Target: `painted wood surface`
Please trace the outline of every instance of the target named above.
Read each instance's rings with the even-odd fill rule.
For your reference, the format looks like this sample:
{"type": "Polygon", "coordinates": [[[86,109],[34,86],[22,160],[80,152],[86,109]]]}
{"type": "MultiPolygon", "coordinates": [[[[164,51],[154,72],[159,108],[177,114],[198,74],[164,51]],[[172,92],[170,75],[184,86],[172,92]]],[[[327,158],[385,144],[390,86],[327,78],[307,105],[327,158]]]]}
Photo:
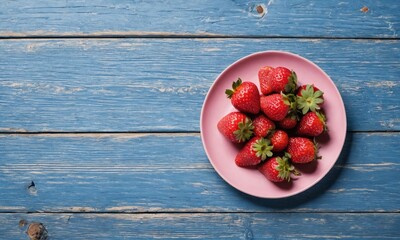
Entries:
{"type": "Polygon", "coordinates": [[[353,212],[399,212],[400,182],[395,180],[400,173],[400,161],[395,157],[400,155],[399,145],[400,133],[350,133],[347,138],[345,147],[336,165],[324,180],[303,194],[283,200],[268,200],[252,198],[235,190],[221,179],[213,169],[205,154],[198,134],[105,134],[33,135],[3,135],[1,139],[0,190],[1,194],[0,211],[5,212],[203,212],[353,212]],[[32,181],[35,183],[35,192],[28,188],[32,181]]]}
{"type": "Polygon", "coordinates": [[[164,1],[97,0],[91,1],[28,1],[4,1],[0,10],[0,37],[39,37],[46,36],[50,37],[69,36],[114,36],[118,37],[135,36],[233,36],[259,36],[310,37],[398,38],[398,33],[400,21],[400,6],[393,0],[372,0],[358,1],[344,0],[340,1],[294,0],[258,0],[244,1],[240,0],[226,1],[203,0],[187,1],[182,0],[164,1]]]}
{"type": "Polygon", "coordinates": [[[398,35],[400,4],[392,0],[340,1],[291,0],[249,1],[130,1],[126,0],[62,1],[5,1],[0,8],[0,239],[27,239],[26,226],[18,227],[20,220],[44,223],[51,239],[149,239],[153,238],[249,239],[400,239],[399,191],[400,151],[398,145],[400,134],[400,43],[398,35]],[[341,93],[346,107],[348,122],[348,133],[343,151],[336,165],[322,181],[307,191],[291,198],[276,200],[254,198],[235,190],[220,178],[210,164],[201,145],[199,122],[201,106],[209,88],[220,72],[234,61],[251,53],[265,50],[283,50],[297,53],[313,61],[329,74],[341,93]]]}
{"type": "Polygon", "coordinates": [[[313,61],[329,74],[341,93],[345,103],[349,131],[396,131],[400,129],[400,111],[399,104],[400,82],[400,41],[356,40],[243,39],[72,39],[68,40],[4,40],[0,42],[0,110],[1,114],[0,131],[47,132],[187,132],[198,132],[201,106],[208,90],[219,73],[236,60],[253,52],[278,49],[297,53],[313,61]]]}
{"type": "Polygon", "coordinates": [[[217,213],[208,214],[198,213],[126,214],[0,214],[0,231],[10,240],[25,239],[24,237],[27,226],[18,227],[19,220],[24,220],[28,222],[39,221],[45,225],[51,239],[152,239],[156,238],[167,239],[243,239],[247,240],[256,239],[381,239],[396,239],[400,237],[398,230],[400,222],[400,215],[366,213],[362,214],[336,213],[234,213],[225,214],[217,213]]]}

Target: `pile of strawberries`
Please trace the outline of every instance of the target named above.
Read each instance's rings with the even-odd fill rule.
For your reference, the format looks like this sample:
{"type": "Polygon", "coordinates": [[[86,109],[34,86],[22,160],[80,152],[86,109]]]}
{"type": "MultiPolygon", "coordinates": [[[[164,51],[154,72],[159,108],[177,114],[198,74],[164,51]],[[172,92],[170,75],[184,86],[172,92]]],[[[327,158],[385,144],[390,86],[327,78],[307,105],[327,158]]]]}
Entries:
{"type": "Polygon", "coordinates": [[[297,164],[306,164],[318,159],[318,146],[315,138],[327,131],[326,119],[322,111],[322,105],[324,101],[323,92],[313,85],[298,85],[296,73],[285,67],[274,67],[266,66],[259,69],[258,74],[261,95],[256,83],[239,79],[232,84],[232,89],[226,89],[226,94],[237,111],[232,112],[220,119],[217,125],[219,132],[233,143],[238,144],[241,148],[235,159],[236,166],[257,169],[269,180],[275,182],[290,181],[292,174],[301,175],[294,167],[297,164]]]}

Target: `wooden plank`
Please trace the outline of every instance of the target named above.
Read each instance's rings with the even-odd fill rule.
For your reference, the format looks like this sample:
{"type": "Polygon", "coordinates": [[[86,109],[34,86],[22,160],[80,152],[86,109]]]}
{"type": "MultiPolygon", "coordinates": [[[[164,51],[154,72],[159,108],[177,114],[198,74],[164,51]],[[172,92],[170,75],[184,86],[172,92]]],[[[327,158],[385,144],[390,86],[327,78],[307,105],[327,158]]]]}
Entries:
{"type": "Polygon", "coordinates": [[[398,230],[400,222],[400,215],[376,213],[358,214],[340,213],[336,214],[328,213],[324,214],[314,213],[283,213],[278,214],[252,213],[225,213],[203,214],[194,213],[182,214],[46,214],[0,214],[0,230],[6,239],[25,239],[27,226],[21,227],[17,226],[20,220],[24,220],[28,222],[40,222],[44,224],[51,239],[132,239],[151,239],[155,238],[170,239],[256,239],[368,239],[396,239],[400,237],[398,230]]]}
{"type": "Polygon", "coordinates": [[[0,12],[0,37],[83,36],[214,36],[240,36],[339,37],[384,38],[398,38],[400,4],[396,1],[386,0],[361,2],[348,0],[338,1],[324,1],[310,0],[305,2],[300,0],[262,1],[212,1],[186,1],[182,0],[168,1],[141,1],[115,0],[103,1],[99,0],[89,1],[51,1],[47,0],[37,2],[27,1],[8,1],[4,3],[0,12]],[[256,10],[259,4],[263,8],[259,14],[256,10]],[[364,7],[365,11],[360,11],[364,7]]]}
{"type": "Polygon", "coordinates": [[[345,102],[348,119],[348,129],[352,131],[396,131],[400,129],[400,121],[399,94],[400,90],[399,75],[400,41],[350,40],[249,39],[123,39],[119,40],[101,39],[71,39],[67,40],[0,40],[0,110],[2,114],[0,125],[0,131],[25,131],[29,132],[52,131],[82,132],[99,131],[168,132],[199,131],[199,120],[202,103],[210,86],[221,71],[236,60],[253,52],[276,49],[293,52],[308,58],[316,63],[330,75],[340,91],[345,102]]]}
{"type": "Polygon", "coordinates": [[[340,158],[334,168],[321,182],[302,194],[287,199],[269,200],[254,198],[238,192],[222,180],[210,165],[202,147],[199,134],[143,134],[108,134],[32,135],[3,135],[0,139],[0,193],[0,212],[156,212],[282,212],[372,212],[399,212],[400,182],[395,180],[399,174],[400,168],[398,143],[400,139],[400,133],[350,133],[340,158]],[[32,180],[35,184],[35,188],[28,188],[32,180]]]}

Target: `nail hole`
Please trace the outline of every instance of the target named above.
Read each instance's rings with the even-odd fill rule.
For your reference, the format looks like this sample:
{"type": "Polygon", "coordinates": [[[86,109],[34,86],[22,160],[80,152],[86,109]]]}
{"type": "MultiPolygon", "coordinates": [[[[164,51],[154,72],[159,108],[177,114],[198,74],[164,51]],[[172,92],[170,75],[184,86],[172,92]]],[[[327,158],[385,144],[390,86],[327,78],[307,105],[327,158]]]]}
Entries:
{"type": "Polygon", "coordinates": [[[21,227],[21,228],[27,225],[28,223],[29,222],[24,219],[21,219],[19,222],[19,227],[21,227]]]}
{"type": "Polygon", "coordinates": [[[32,180],[30,184],[27,188],[29,193],[29,194],[33,195],[37,195],[37,189],[35,184],[32,180]]]}
{"type": "Polygon", "coordinates": [[[256,8],[257,13],[262,14],[264,13],[264,7],[263,9],[262,5],[258,5],[256,8]]]}
{"type": "Polygon", "coordinates": [[[369,10],[370,9],[366,6],[363,7],[359,10],[364,13],[367,13],[369,10]]]}
{"type": "Polygon", "coordinates": [[[265,5],[263,4],[254,5],[256,4],[252,4],[248,6],[248,8],[249,14],[255,17],[261,18],[264,17],[267,12],[267,9],[265,5]]]}

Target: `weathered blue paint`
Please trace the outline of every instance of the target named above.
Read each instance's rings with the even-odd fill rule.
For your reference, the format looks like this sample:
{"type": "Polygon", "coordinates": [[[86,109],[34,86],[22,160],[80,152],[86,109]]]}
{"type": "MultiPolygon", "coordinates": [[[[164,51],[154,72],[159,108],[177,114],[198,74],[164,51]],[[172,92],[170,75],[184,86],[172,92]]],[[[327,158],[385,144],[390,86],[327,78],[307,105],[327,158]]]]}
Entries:
{"type": "Polygon", "coordinates": [[[75,39],[71,40],[24,40],[0,42],[0,110],[1,114],[0,131],[39,131],[122,132],[126,131],[143,132],[188,132],[199,131],[200,112],[205,95],[218,74],[230,64],[252,52],[277,49],[294,52],[312,60],[328,73],[336,84],[344,100],[348,117],[348,129],[356,131],[400,130],[400,113],[399,102],[400,82],[399,77],[400,41],[344,40],[250,39],[156,39],[100,40],[75,39]]]}
{"type": "Polygon", "coordinates": [[[24,239],[26,227],[17,227],[21,219],[42,222],[49,231],[50,239],[149,239],[153,238],[254,239],[362,239],[400,239],[399,180],[400,80],[399,2],[389,0],[344,1],[286,0],[256,1],[114,1],[44,1],[2,1],[0,12],[0,239],[24,239]],[[199,129],[200,110],[207,91],[218,74],[232,62],[248,54],[265,50],[283,50],[297,53],[315,62],[330,75],[340,91],[346,106],[349,131],[341,157],[330,173],[319,183],[308,191],[287,199],[267,200],[250,197],[233,189],[218,176],[208,161],[201,144],[199,129]],[[258,4],[264,8],[262,13],[256,13],[258,4]]]}
{"type": "Polygon", "coordinates": [[[22,218],[28,222],[39,221],[43,223],[48,231],[50,239],[67,239],[152,239],[156,238],[167,239],[264,239],[373,239],[399,239],[398,227],[400,222],[400,214],[370,213],[359,214],[343,213],[213,213],[209,214],[197,213],[129,214],[45,214],[0,214],[0,232],[10,240],[24,239],[24,232],[27,226],[18,227],[18,223],[22,218]]]}
{"type": "Polygon", "coordinates": [[[379,133],[375,134],[355,133],[348,136],[345,147],[335,167],[322,182],[304,193],[284,200],[268,200],[252,198],[233,189],[220,178],[209,163],[202,148],[199,135],[175,135],[166,134],[138,136],[135,134],[124,136],[117,134],[109,136],[39,136],[2,136],[1,141],[2,162],[0,168],[1,212],[48,212],[74,212],[78,211],[105,212],[225,212],[233,211],[258,212],[292,211],[311,212],[327,211],[331,212],[358,211],[365,212],[378,211],[389,212],[400,211],[398,203],[400,186],[399,181],[393,181],[400,172],[400,161],[392,157],[400,154],[398,146],[400,134],[394,133],[379,133]],[[33,180],[35,184],[37,194],[32,194],[26,189],[33,180]]]}
{"type": "Polygon", "coordinates": [[[256,0],[246,1],[241,0],[227,1],[203,0],[187,1],[183,0],[165,1],[138,1],[120,0],[104,1],[100,0],[84,1],[4,1],[0,10],[0,36],[6,37],[25,36],[45,36],[76,35],[87,34],[105,36],[143,36],[190,35],[211,36],[215,34],[226,36],[244,36],[327,37],[352,37],[397,38],[400,21],[400,9],[399,4],[391,0],[368,1],[358,1],[344,0],[340,1],[294,0],[268,0],[260,1],[256,0]],[[256,10],[258,5],[262,5],[264,9],[260,15],[256,10]],[[364,7],[369,7],[367,12],[360,11],[364,7]]]}

